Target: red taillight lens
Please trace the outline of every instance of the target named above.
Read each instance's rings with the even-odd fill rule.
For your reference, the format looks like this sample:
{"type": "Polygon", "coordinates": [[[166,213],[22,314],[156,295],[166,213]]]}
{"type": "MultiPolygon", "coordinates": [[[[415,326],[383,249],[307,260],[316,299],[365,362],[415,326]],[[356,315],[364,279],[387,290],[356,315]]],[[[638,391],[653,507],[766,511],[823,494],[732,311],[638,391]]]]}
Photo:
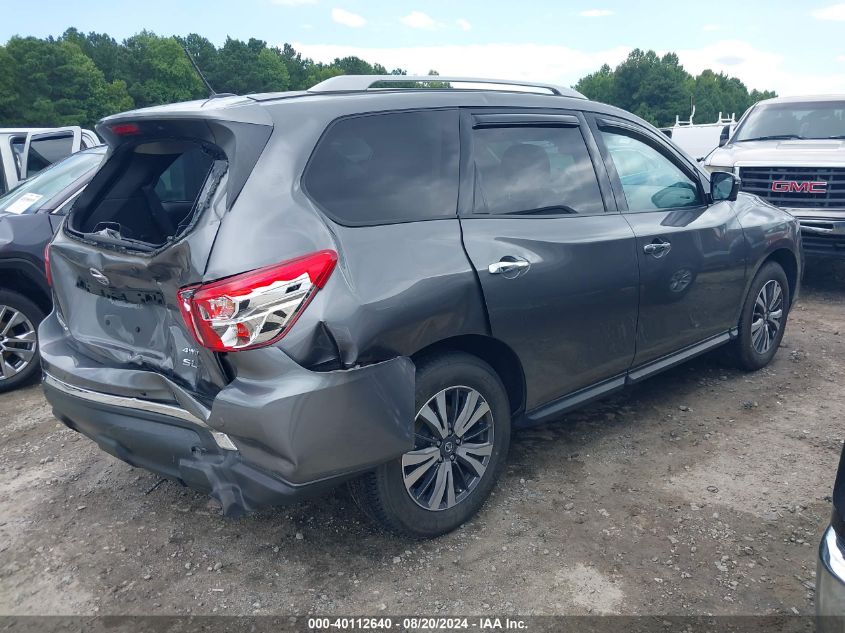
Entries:
{"type": "Polygon", "coordinates": [[[49,242],[45,248],[44,254],[45,270],[48,286],[52,287],[53,283],[51,267],[50,260],[50,244],[49,242]]]}
{"type": "Polygon", "coordinates": [[[274,343],[287,333],[319,289],[325,285],[337,262],[337,252],[324,250],[296,259],[210,283],[184,288],[179,293],[179,308],[186,322],[200,344],[215,351],[227,352],[260,347],[274,343]]]}

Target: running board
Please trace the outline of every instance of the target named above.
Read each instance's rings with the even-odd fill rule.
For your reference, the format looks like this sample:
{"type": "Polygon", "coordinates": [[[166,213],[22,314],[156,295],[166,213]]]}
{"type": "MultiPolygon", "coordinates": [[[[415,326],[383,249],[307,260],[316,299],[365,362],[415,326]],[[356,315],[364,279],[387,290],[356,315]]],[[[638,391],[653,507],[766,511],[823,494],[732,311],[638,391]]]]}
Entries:
{"type": "Polygon", "coordinates": [[[514,428],[527,428],[550,421],[572,410],[580,407],[591,401],[601,398],[624,388],[626,379],[625,375],[621,375],[592,386],[582,389],[564,397],[525,413],[514,421],[514,428]]]}
{"type": "Polygon", "coordinates": [[[651,362],[638,368],[629,371],[627,375],[626,384],[635,384],[651,376],[676,366],[726,343],[738,336],[738,328],[733,328],[732,330],[711,338],[672,354],[651,362]]]}
{"type": "Polygon", "coordinates": [[[526,428],[554,420],[565,413],[582,406],[594,400],[604,397],[622,389],[626,386],[635,384],[649,377],[678,365],[718,347],[738,337],[738,327],[728,331],[632,370],[626,373],[585,388],[518,416],[513,423],[514,428],[526,428]]]}

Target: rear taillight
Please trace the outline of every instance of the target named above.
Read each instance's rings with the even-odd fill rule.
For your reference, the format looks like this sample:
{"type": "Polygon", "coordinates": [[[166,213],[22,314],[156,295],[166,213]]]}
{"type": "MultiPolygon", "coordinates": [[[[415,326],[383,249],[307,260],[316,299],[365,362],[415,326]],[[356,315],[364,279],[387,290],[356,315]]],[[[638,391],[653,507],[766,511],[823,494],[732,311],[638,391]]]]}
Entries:
{"type": "Polygon", "coordinates": [[[186,323],[200,344],[215,351],[225,352],[256,348],[274,343],[286,334],[313,298],[317,291],[325,285],[337,262],[337,252],[324,250],[278,264],[210,283],[184,288],[179,291],[179,306],[186,323]]]}
{"type": "Polygon", "coordinates": [[[51,267],[50,262],[50,243],[48,243],[44,251],[44,258],[45,272],[48,286],[52,287],[53,283],[51,267]]]}

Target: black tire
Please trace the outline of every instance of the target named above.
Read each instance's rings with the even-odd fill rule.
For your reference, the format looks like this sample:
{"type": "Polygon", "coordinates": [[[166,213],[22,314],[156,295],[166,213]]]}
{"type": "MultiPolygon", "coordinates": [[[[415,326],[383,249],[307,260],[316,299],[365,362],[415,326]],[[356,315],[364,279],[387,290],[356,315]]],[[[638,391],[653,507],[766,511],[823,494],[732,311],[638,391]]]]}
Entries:
{"type": "MultiPolygon", "coordinates": [[[[6,392],[17,388],[33,379],[40,371],[40,357],[38,344],[36,340],[33,354],[20,371],[10,376],[5,376],[8,370],[5,364],[8,358],[10,366],[22,361],[24,357],[3,351],[1,361],[4,365],[0,374],[0,392],[6,392]]],[[[28,298],[16,292],[4,290],[0,290],[0,331],[4,330],[9,322],[9,311],[1,308],[6,307],[23,315],[36,330],[45,315],[41,308],[28,298]]],[[[9,333],[21,332],[23,325],[10,327],[9,333]]],[[[0,338],[5,351],[5,333],[0,338]]],[[[21,343],[12,343],[9,347],[14,347],[21,343]]]]}
{"type": "MultiPolygon", "coordinates": [[[[732,343],[731,356],[734,364],[740,368],[749,371],[756,371],[769,364],[778,350],[784,334],[789,310],[791,306],[791,293],[788,280],[782,267],[777,262],[767,262],[760,269],[753,280],[747,297],[743,306],[739,323],[739,337],[732,343]],[[782,314],[779,328],[770,338],[770,342],[764,351],[759,351],[755,346],[755,332],[753,328],[755,321],[755,308],[762,289],[771,282],[776,282],[782,291],[782,314]]],[[[764,320],[763,327],[769,327],[764,320]]]]}
{"type": "MultiPolygon", "coordinates": [[[[352,496],[365,514],[376,524],[401,537],[420,539],[431,538],[452,531],[470,519],[480,508],[491,492],[505,465],[510,442],[511,420],[508,397],[499,377],[487,363],[471,355],[458,352],[450,352],[428,357],[417,363],[415,409],[419,412],[431,399],[444,390],[453,398],[450,410],[456,411],[461,396],[467,393],[459,390],[475,390],[486,402],[491,412],[474,425],[475,431],[492,428],[484,438],[492,438],[492,448],[483,474],[471,485],[467,485],[460,494],[466,496],[450,507],[445,499],[443,509],[434,510],[425,508],[413,498],[405,483],[405,476],[413,467],[403,467],[402,458],[386,463],[350,483],[352,496]]],[[[446,463],[450,473],[453,490],[462,490],[456,479],[465,482],[463,472],[473,473],[459,455],[451,455],[452,466],[446,463]]],[[[440,462],[446,461],[446,454],[437,453],[441,461],[430,467],[432,486],[437,487],[436,477],[440,462]]],[[[431,451],[447,451],[447,439],[442,440],[443,448],[439,448],[418,439],[416,448],[422,446],[431,451]]],[[[425,434],[433,428],[415,420],[419,434],[425,434]]],[[[424,485],[427,477],[420,477],[420,486],[424,485]]],[[[466,430],[467,443],[471,432],[466,430]]],[[[484,404],[479,400],[479,409],[484,404]]]]}

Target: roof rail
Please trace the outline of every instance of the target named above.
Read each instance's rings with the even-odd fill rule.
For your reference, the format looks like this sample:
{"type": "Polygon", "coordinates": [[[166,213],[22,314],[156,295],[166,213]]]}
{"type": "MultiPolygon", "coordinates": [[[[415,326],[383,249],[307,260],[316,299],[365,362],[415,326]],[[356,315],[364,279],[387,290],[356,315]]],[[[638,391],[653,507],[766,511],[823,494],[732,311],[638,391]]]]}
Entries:
{"type": "Polygon", "coordinates": [[[555,96],[579,98],[586,99],[584,95],[573,89],[551,84],[512,80],[476,78],[432,75],[416,76],[404,75],[338,75],[325,80],[307,90],[312,93],[327,93],[360,92],[371,90],[396,90],[407,89],[402,87],[392,88],[372,87],[377,84],[402,83],[430,83],[467,84],[471,86],[459,89],[466,90],[497,90],[513,92],[538,92],[547,93],[555,96]],[[526,88],[530,90],[508,90],[508,87],[514,88],[518,87],[526,88]],[[488,86],[501,86],[495,89],[488,86]]]}

